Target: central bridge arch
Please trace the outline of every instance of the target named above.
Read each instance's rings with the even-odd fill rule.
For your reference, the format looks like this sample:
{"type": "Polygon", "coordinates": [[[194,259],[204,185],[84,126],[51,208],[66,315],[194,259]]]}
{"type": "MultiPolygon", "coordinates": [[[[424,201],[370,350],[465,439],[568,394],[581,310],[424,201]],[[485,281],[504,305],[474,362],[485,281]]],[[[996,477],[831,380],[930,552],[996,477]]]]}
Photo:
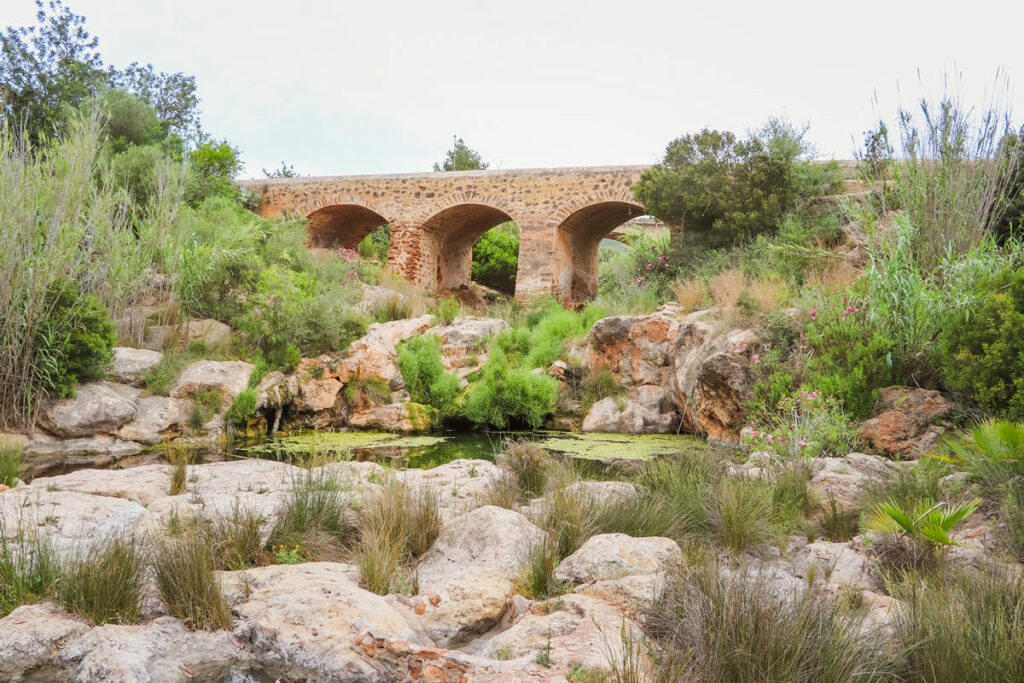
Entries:
{"type": "Polygon", "coordinates": [[[423,223],[422,230],[434,243],[426,250],[431,256],[432,263],[424,265],[428,272],[434,271],[433,285],[439,290],[453,290],[469,283],[471,279],[473,246],[479,237],[499,224],[513,220],[509,214],[497,208],[483,204],[466,203],[448,207],[433,215],[423,223]]]}

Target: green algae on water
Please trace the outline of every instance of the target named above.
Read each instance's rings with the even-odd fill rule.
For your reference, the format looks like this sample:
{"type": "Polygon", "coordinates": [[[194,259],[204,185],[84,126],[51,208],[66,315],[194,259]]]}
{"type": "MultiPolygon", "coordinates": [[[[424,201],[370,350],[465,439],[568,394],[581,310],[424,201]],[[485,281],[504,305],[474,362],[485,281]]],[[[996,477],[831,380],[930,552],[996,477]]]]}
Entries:
{"type": "Polygon", "coordinates": [[[574,434],[546,432],[535,443],[542,448],[582,459],[608,461],[613,460],[648,460],[658,457],[675,455],[683,451],[707,447],[703,439],[689,435],[660,434],[578,433],[574,434]]]}

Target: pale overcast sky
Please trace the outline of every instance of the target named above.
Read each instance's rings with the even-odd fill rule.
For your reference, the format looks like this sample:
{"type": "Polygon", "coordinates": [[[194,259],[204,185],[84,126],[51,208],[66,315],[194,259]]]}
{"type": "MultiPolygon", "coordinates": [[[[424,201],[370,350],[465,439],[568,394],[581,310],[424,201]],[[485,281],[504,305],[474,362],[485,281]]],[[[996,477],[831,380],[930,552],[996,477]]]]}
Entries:
{"type": "MultiPolygon", "coordinates": [[[[1001,66],[1016,87],[1011,97],[1018,122],[1024,117],[1024,3],[1019,0],[810,2],[703,2],[628,0],[482,2],[436,0],[432,2],[264,0],[66,0],[75,12],[85,15],[107,63],[151,62],[158,69],[196,75],[205,129],[242,149],[248,178],[287,160],[300,173],[312,175],[428,171],[444,154],[456,133],[496,168],[655,163],[669,140],[707,125],[742,132],[776,113],[811,125],[810,137],[826,157],[850,158],[856,137],[875,120],[873,96],[877,92],[882,114],[894,111],[898,84],[906,95],[919,92],[918,68],[929,91],[938,92],[942,71],[957,68],[971,97],[979,100],[1001,66]]],[[[30,0],[1,0],[3,25],[33,23],[34,5],[30,0]]]]}

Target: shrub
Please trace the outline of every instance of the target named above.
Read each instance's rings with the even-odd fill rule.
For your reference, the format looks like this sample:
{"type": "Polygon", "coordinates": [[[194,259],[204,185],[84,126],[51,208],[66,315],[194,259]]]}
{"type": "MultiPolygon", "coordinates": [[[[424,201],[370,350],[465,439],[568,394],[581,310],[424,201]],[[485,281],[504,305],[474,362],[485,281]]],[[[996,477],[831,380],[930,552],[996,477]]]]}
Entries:
{"type": "Polygon", "coordinates": [[[857,617],[837,611],[831,600],[808,592],[780,593],[749,571],[726,572],[713,565],[681,570],[669,579],[665,592],[653,603],[644,627],[660,646],[659,672],[667,680],[692,680],[726,682],[784,681],[798,683],[858,680],[883,682],[893,678],[878,637],[861,629],[857,617]]]}
{"type": "Polygon", "coordinates": [[[360,257],[380,262],[385,262],[390,248],[391,236],[390,224],[385,224],[376,228],[359,243],[357,250],[360,257]]]}
{"type": "Polygon", "coordinates": [[[845,297],[825,307],[808,310],[811,320],[804,334],[807,358],[805,382],[815,387],[826,396],[832,396],[840,401],[847,414],[856,419],[865,419],[871,415],[877,400],[877,389],[898,383],[899,373],[894,356],[894,341],[871,322],[867,312],[868,303],[845,297]]]}
{"type": "Polygon", "coordinates": [[[856,443],[855,425],[849,422],[842,410],[833,399],[823,397],[819,391],[800,391],[780,399],[773,410],[761,410],[752,421],[755,430],[750,438],[757,448],[770,450],[785,458],[794,459],[817,457],[837,457],[850,452],[856,443]]]}
{"type": "Polygon", "coordinates": [[[460,303],[453,297],[444,297],[439,300],[434,311],[438,324],[449,324],[462,314],[460,303]]]}
{"type": "Polygon", "coordinates": [[[606,366],[597,370],[588,372],[581,383],[581,412],[586,413],[593,404],[606,397],[623,395],[626,389],[619,384],[615,377],[606,366]]]}
{"type": "Polygon", "coordinates": [[[984,283],[985,294],[976,311],[964,311],[944,326],[940,338],[940,356],[947,383],[951,388],[967,392],[981,407],[1012,420],[1024,421],[1024,270],[1007,269],[984,283]]]}
{"type": "Polygon", "coordinates": [[[521,494],[520,498],[533,498],[540,495],[548,484],[555,462],[553,458],[547,451],[526,440],[519,439],[506,441],[501,451],[495,458],[497,464],[511,476],[516,488],[521,494]]]}
{"type": "Polygon", "coordinates": [[[1024,679],[1024,597],[1024,589],[1018,577],[1004,574],[995,569],[931,578],[925,587],[910,594],[908,608],[899,610],[896,621],[896,632],[907,650],[906,670],[901,680],[941,683],[965,681],[1008,681],[1024,679]]]}
{"type": "Polygon", "coordinates": [[[454,374],[444,371],[439,344],[435,337],[426,335],[418,335],[401,343],[398,348],[398,364],[408,391],[413,402],[430,405],[438,409],[443,415],[450,414],[454,401],[460,390],[460,382],[454,374]]]}
{"type": "Polygon", "coordinates": [[[473,246],[472,267],[472,280],[509,295],[514,294],[518,265],[518,255],[520,240],[518,227],[512,221],[500,225],[484,233],[473,246]]]}
{"type": "Polygon", "coordinates": [[[251,417],[255,414],[259,398],[257,391],[253,387],[248,387],[237,395],[225,415],[226,421],[238,427],[243,427],[247,426],[251,417]]]}
{"type": "Polygon", "coordinates": [[[68,561],[62,569],[58,584],[57,599],[68,612],[81,615],[94,624],[116,623],[127,624],[134,623],[139,617],[143,583],[148,558],[141,548],[130,538],[113,537],[95,543],[78,556],[68,561]]]}
{"type": "Polygon", "coordinates": [[[184,367],[187,361],[185,355],[170,351],[166,351],[158,363],[145,372],[142,382],[143,387],[154,394],[167,396],[184,367]]]}
{"type": "Polygon", "coordinates": [[[212,550],[202,534],[187,534],[178,540],[162,539],[155,541],[153,553],[153,571],[159,594],[169,614],[185,622],[192,628],[214,630],[231,628],[231,612],[221,591],[220,582],[215,573],[215,561],[212,550]]]}
{"type": "Polygon", "coordinates": [[[47,308],[49,315],[39,328],[33,345],[34,353],[32,364],[36,370],[34,383],[47,392],[60,397],[74,396],[76,384],[100,379],[105,376],[111,350],[116,344],[114,329],[104,305],[93,295],[80,293],[75,285],[67,281],[60,281],[53,284],[47,295],[47,308]]]}
{"type": "Polygon", "coordinates": [[[947,440],[947,444],[960,460],[962,468],[970,474],[972,479],[980,483],[989,492],[998,492],[1009,487],[1019,486],[1024,487],[1024,425],[1003,420],[991,420],[968,429],[962,440],[947,440]]]}
{"type": "Polygon", "coordinates": [[[467,418],[476,423],[503,429],[512,424],[522,424],[534,429],[539,428],[554,409],[558,391],[558,381],[545,374],[536,374],[524,368],[510,369],[506,356],[500,349],[492,348],[491,356],[482,371],[480,380],[472,386],[467,396],[464,411],[467,418]]]}

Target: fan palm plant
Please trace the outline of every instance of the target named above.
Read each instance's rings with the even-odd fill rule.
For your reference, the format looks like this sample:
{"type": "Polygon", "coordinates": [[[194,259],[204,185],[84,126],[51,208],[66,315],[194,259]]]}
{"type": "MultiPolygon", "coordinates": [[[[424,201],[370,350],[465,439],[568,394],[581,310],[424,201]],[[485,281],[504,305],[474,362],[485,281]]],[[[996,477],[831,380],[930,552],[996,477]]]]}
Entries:
{"type": "Polygon", "coordinates": [[[875,556],[896,568],[921,568],[932,560],[937,559],[946,547],[961,545],[949,537],[950,531],[981,504],[980,498],[967,503],[951,506],[943,502],[921,501],[910,511],[904,510],[896,501],[890,500],[880,504],[865,517],[861,525],[862,532],[884,533],[885,537],[878,545],[875,556]]]}
{"type": "Polygon", "coordinates": [[[971,477],[990,491],[1002,491],[1024,477],[1024,424],[1001,420],[989,420],[970,429],[963,439],[948,444],[971,477]]]}

